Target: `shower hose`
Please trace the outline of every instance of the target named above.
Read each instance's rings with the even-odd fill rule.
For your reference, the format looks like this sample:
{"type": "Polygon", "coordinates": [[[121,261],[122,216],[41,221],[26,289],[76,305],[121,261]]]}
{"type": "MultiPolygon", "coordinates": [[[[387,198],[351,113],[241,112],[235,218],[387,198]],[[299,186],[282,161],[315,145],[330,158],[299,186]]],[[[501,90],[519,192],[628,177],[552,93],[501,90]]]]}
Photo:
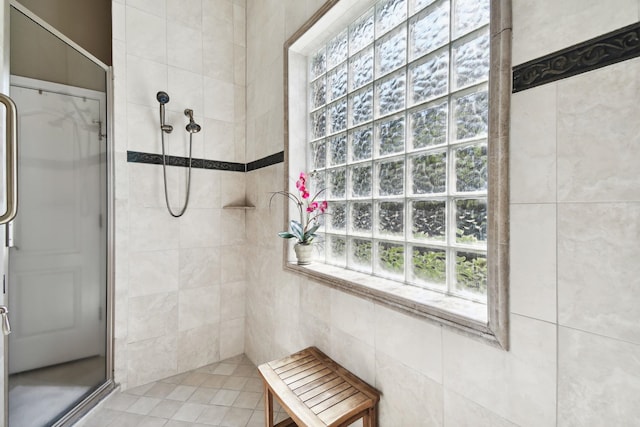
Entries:
{"type": "Polygon", "coordinates": [[[188,169],[187,188],[185,200],[184,205],[177,213],[173,211],[170,205],[168,196],[167,181],[166,161],[165,148],[165,140],[164,135],[165,133],[161,128],[162,162],[163,160],[163,172],[164,190],[166,205],[169,212],[173,217],[177,218],[182,216],[185,212],[187,208],[189,201],[191,179],[192,159],[192,146],[193,132],[189,132],[189,162],[188,169]]]}

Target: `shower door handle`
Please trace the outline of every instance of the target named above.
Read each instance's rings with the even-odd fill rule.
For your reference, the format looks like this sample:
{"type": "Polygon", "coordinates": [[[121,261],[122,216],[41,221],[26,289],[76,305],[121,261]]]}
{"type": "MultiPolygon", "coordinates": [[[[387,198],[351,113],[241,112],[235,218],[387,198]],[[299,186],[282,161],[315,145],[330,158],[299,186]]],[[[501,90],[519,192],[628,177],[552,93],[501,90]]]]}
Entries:
{"type": "Polygon", "coordinates": [[[0,306],[0,314],[2,325],[2,331],[4,335],[9,335],[11,332],[11,327],[9,321],[8,314],[8,310],[6,306],[0,306]]]}
{"type": "Polygon", "coordinates": [[[0,224],[5,224],[11,221],[17,215],[18,202],[17,179],[17,109],[13,100],[4,94],[0,94],[0,103],[5,105],[7,118],[5,125],[6,129],[5,138],[5,149],[6,161],[5,165],[6,183],[6,195],[7,205],[6,212],[0,215],[0,224]]]}

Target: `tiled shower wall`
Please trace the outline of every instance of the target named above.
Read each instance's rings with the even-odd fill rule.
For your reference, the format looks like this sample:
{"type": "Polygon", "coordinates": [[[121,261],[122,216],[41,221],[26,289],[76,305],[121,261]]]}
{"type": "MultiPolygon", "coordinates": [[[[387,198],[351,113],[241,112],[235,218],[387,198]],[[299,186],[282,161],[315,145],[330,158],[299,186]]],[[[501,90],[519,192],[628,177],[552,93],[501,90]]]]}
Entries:
{"type": "MultiPolygon", "coordinates": [[[[511,348],[509,353],[437,325],[282,271],[282,241],[275,236],[284,223],[281,202],[268,208],[268,192],[282,189],[285,173],[282,164],[247,173],[247,196],[258,208],[247,215],[247,234],[252,236],[247,273],[247,318],[245,351],[257,364],[311,345],[317,346],[382,391],[381,426],[508,426],[629,425],[640,418],[640,367],[640,247],[637,243],[640,236],[640,130],[636,105],[640,95],[640,59],[634,59],[515,94],[512,98],[511,141],[511,348]]],[[[282,43],[323,3],[318,0],[247,0],[247,156],[250,161],[283,149],[282,43]]],[[[639,0],[583,1],[513,0],[513,66],[639,21],[639,0]]]]}
{"type": "MultiPolygon", "coordinates": [[[[161,153],[157,91],[166,91],[171,98],[167,106],[167,122],[174,126],[174,132],[166,136],[167,154],[182,156],[188,155],[185,108],[193,109],[196,122],[202,125],[202,131],[193,137],[193,157],[245,163],[245,1],[240,0],[114,0],[113,5],[113,43],[115,79],[116,203],[115,379],[125,389],[179,373],[244,352],[245,282],[244,258],[241,253],[245,239],[245,211],[221,209],[224,205],[244,200],[245,173],[193,169],[189,208],[181,219],[170,217],[165,206],[161,166],[126,162],[126,150],[161,153]]],[[[187,168],[167,167],[170,201],[176,211],[184,202],[187,168]]]]}

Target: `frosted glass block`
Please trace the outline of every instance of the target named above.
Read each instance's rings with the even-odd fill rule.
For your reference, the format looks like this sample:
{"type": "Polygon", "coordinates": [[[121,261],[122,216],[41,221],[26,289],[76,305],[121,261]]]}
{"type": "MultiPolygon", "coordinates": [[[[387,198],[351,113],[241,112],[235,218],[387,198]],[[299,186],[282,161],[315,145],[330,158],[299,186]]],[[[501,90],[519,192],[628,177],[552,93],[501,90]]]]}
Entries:
{"type": "Polygon", "coordinates": [[[405,245],[387,242],[377,242],[376,253],[376,272],[394,277],[399,277],[404,275],[404,246],[405,245]]]}
{"type": "Polygon", "coordinates": [[[406,19],[407,15],[407,0],[381,0],[376,5],[376,37],[379,37],[395,27],[406,19]]]}
{"type": "Polygon", "coordinates": [[[350,215],[349,220],[350,228],[350,232],[358,234],[367,233],[365,234],[370,234],[372,230],[372,204],[364,202],[355,202],[350,204],[350,215]]]}
{"type": "Polygon", "coordinates": [[[480,199],[465,199],[456,201],[456,242],[463,244],[486,245],[487,237],[487,205],[486,200],[480,199]]]}
{"type": "Polygon", "coordinates": [[[405,120],[404,115],[383,120],[376,123],[376,138],[377,154],[381,156],[403,152],[405,145],[405,120]]]}
{"type": "Polygon", "coordinates": [[[454,7],[454,37],[464,34],[489,23],[490,13],[490,0],[455,0],[454,7]]]}
{"type": "Polygon", "coordinates": [[[421,108],[409,113],[409,119],[410,135],[412,143],[412,147],[416,149],[443,144],[447,143],[447,127],[448,105],[447,101],[439,104],[421,108]]]}
{"type": "Polygon", "coordinates": [[[410,13],[413,14],[428,6],[432,4],[436,0],[414,0],[411,2],[410,9],[410,13]]]}
{"type": "Polygon", "coordinates": [[[373,46],[370,46],[354,56],[349,61],[350,87],[351,91],[357,89],[373,81],[374,58],[373,53],[373,46]]]}
{"type": "Polygon", "coordinates": [[[367,46],[373,43],[374,39],[374,10],[372,8],[355,21],[349,28],[349,55],[352,55],[367,46]]]}
{"type": "Polygon", "coordinates": [[[447,94],[448,90],[449,74],[449,55],[447,50],[444,50],[420,60],[410,65],[409,70],[409,98],[412,105],[433,99],[447,94]]]}
{"type": "Polygon", "coordinates": [[[326,52],[323,46],[323,48],[319,50],[316,54],[311,57],[310,64],[310,80],[312,80],[326,72],[326,52]]]}
{"type": "Polygon", "coordinates": [[[349,169],[350,186],[351,192],[351,197],[355,198],[366,197],[370,197],[372,193],[372,166],[369,164],[365,165],[352,166],[349,169]]]}
{"type": "Polygon", "coordinates": [[[326,179],[326,174],[323,170],[322,172],[315,171],[310,174],[310,179],[306,182],[310,185],[307,185],[308,190],[313,196],[319,192],[322,194],[322,198],[326,197],[327,192],[326,179]]]}
{"type": "Polygon", "coordinates": [[[442,287],[446,284],[446,252],[439,249],[417,246],[411,247],[411,275],[412,281],[420,283],[442,287]]]}
{"type": "Polygon", "coordinates": [[[347,124],[347,100],[343,99],[328,106],[328,110],[330,122],[330,127],[329,132],[334,133],[346,130],[347,124]]]}
{"type": "Polygon", "coordinates": [[[349,132],[349,145],[350,147],[349,152],[351,161],[357,161],[369,159],[372,157],[373,138],[373,129],[371,125],[367,125],[359,128],[354,129],[349,132]]]}
{"type": "Polygon", "coordinates": [[[490,40],[488,32],[477,37],[466,41],[458,45],[453,48],[453,68],[455,85],[458,88],[488,80],[489,74],[489,48],[490,40]]]}
{"type": "Polygon", "coordinates": [[[411,208],[412,234],[414,238],[419,239],[441,241],[445,241],[446,237],[446,202],[443,200],[428,200],[426,201],[411,201],[411,208]]]}
{"type": "Polygon", "coordinates": [[[485,90],[457,98],[455,101],[455,113],[456,139],[460,140],[462,139],[485,136],[487,135],[488,127],[488,94],[485,90]]]}
{"type": "Polygon", "coordinates": [[[455,149],[456,191],[461,192],[481,191],[487,190],[488,168],[487,145],[483,143],[455,149]]]}
{"type": "Polygon", "coordinates": [[[349,113],[350,125],[355,126],[373,119],[373,86],[369,86],[349,95],[349,106],[350,110],[349,113]]]}
{"type": "Polygon", "coordinates": [[[413,194],[433,194],[446,192],[446,174],[447,156],[445,151],[440,153],[428,153],[416,155],[411,157],[411,181],[413,194]]]}
{"type": "Polygon", "coordinates": [[[386,115],[404,109],[405,105],[405,84],[406,78],[404,70],[403,70],[398,73],[393,74],[376,82],[376,99],[375,103],[378,116],[386,115]]]}
{"type": "Polygon", "coordinates": [[[347,240],[344,236],[327,235],[327,262],[330,264],[339,266],[344,267],[346,264],[347,244],[347,240]]]}
{"type": "Polygon", "coordinates": [[[346,227],[346,202],[329,202],[329,207],[328,212],[329,212],[327,224],[330,231],[345,231],[346,227]]]}
{"type": "Polygon", "coordinates": [[[328,86],[328,91],[329,101],[332,101],[336,99],[346,95],[348,86],[347,85],[348,80],[347,67],[346,63],[328,72],[327,76],[328,86]]]}
{"type": "Polygon", "coordinates": [[[345,168],[341,168],[328,171],[329,189],[329,199],[344,199],[346,190],[346,172],[345,168]]]}
{"type": "Polygon", "coordinates": [[[377,202],[377,231],[380,235],[402,237],[404,236],[404,202],[385,202],[377,202]]]}
{"type": "Polygon", "coordinates": [[[324,76],[311,83],[311,108],[312,110],[322,106],[326,103],[326,80],[324,76]]]}
{"type": "Polygon", "coordinates": [[[444,45],[449,42],[449,23],[450,19],[449,14],[449,1],[444,1],[432,7],[427,9],[410,19],[409,24],[409,52],[410,60],[415,59],[436,49],[444,45]]]}
{"type": "Polygon", "coordinates": [[[353,238],[349,240],[348,267],[356,270],[371,273],[372,271],[372,240],[353,238]]]}
{"type": "Polygon", "coordinates": [[[456,289],[460,291],[480,295],[486,295],[487,289],[487,260],[485,254],[466,252],[456,252],[456,261],[455,265],[456,271],[456,289]]]}
{"type": "Polygon", "coordinates": [[[342,133],[333,137],[328,138],[329,156],[329,162],[330,166],[345,164],[347,159],[347,137],[346,133],[342,133]]]}
{"type": "Polygon", "coordinates": [[[315,112],[311,113],[310,117],[311,125],[311,139],[317,139],[325,136],[326,132],[326,118],[325,109],[322,109],[315,112]]]}
{"type": "Polygon", "coordinates": [[[404,194],[404,160],[389,160],[378,162],[376,166],[377,173],[378,193],[379,196],[400,196],[404,194]]]}
{"type": "Polygon", "coordinates": [[[327,49],[326,53],[327,59],[327,69],[330,69],[343,62],[347,60],[348,54],[347,31],[345,30],[333,39],[327,44],[327,49]]]}
{"type": "Polygon", "coordinates": [[[406,60],[406,27],[402,26],[384,37],[380,39],[376,42],[376,65],[377,75],[383,75],[396,69],[405,64],[406,60]]]}
{"type": "Polygon", "coordinates": [[[326,167],[326,144],[325,140],[319,140],[311,143],[311,159],[312,169],[321,169],[326,167]]]}

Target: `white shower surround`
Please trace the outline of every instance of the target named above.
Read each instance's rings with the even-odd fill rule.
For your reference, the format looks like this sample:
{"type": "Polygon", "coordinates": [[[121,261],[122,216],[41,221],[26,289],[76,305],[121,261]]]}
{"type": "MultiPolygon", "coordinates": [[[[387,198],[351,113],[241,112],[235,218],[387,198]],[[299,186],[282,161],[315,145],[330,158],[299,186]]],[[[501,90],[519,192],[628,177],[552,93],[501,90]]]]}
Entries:
{"type": "MultiPolygon", "coordinates": [[[[247,43],[243,43],[245,2],[222,0],[161,1],[125,0],[113,2],[117,165],[116,380],[128,387],[177,373],[201,362],[199,350],[218,349],[206,356],[213,359],[244,351],[257,364],[313,344],[382,391],[380,425],[452,425],[498,426],[613,425],[640,418],[640,408],[632,401],[640,392],[640,295],[629,291],[640,277],[637,245],[626,244],[630,224],[640,223],[639,178],[631,173],[640,161],[638,137],[633,116],[640,88],[637,78],[640,59],[635,59],[512,95],[511,134],[511,349],[508,353],[430,322],[415,318],[282,271],[282,242],[275,236],[284,220],[281,206],[268,207],[268,192],[280,189],[284,172],[282,164],[243,174],[200,171],[214,179],[195,197],[197,214],[181,223],[162,215],[159,167],[126,163],[126,150],[158,151],[148,145],[158,120],[154,92],[164,88],[172,97],[172,108],[204,109],[203,132],[216,125],[216,137],[224,141],[214,154],[199,146],[206,158],[247,163],[283,149],[283,43],[322,4],[322,0],[246,0],[247,43]],[[216,67],[187,63],[190,58],[170,49],[188,45],[196,34],[203,36],[213,28],[190,25],[181,14],[206,3],[222,7],[238,29],[233,36],[235,76],[205,76],[216,67]],[[179,260],[196,260],[194,270],[217,277],[196,290],[186,289],[189,268],[179,260]],[[256,210],[227,216],[220,208],[227,200],[246,195],[256,210]],[[135,36],[150,29],[136,20],[136,16],[167,25],[156,37],[135,36]],[[175,76],[203,77],[203,90],[174,87],[171,82],[194,83],[175,76]],[[224,110],[207,103],[213,93],[225,95],[224,110]],[[251,236],[247,266],[238,254],[245,244],[244,235],[251,236]],[[165,36],[171,28],[182,29],[183,41],[165,36]],[[201,304],[206,294],[221,313],[201,304]],[[195,93],[194,99],[179,100],[179,93],[195,93]],[[153,52],[164,40],[171,40],[163,51],[153,52]],[[602,113],[611,125],[601,126],[602,113]],[[207,235],[217,243],[206,247],[207,235]]],[[[633,23],[640,17],[640,0],[588,1],[518,0],[513,2],[513,57],[515,65],[633,23]]],[[[180,119],[169,115],[169,123],[180,119]]]]}
{"type": "MultiPolygon", "coordinates": [[[[116,196],[115,373],[115,380],[125,389],[177,374],[244,352],[245,278],[244,258],[240,255],[244,243],[245,219],[243,211],[221,209],[225,205],[244,197],[246,176],[242,173],[194,169],[189,207],[182,219],[171,218],[164,204],[162,168],[157,165],[126,163],[126,150],[161,153],[157,93],[161,89],[170,95],[166,121],[176,129],[166,138],[168,155],[185,156],[189,147],[184,108],[193,109],[195,119],[204,129],[193,140],[193,157],[244,163],[245,67],[245,1],[227,0],[130,0],[113,2],[113,53],[115,97],[116,196]]],[[[167,167],[169,194],[174,207],[183,202],[187,168],[167,167]]]]}

